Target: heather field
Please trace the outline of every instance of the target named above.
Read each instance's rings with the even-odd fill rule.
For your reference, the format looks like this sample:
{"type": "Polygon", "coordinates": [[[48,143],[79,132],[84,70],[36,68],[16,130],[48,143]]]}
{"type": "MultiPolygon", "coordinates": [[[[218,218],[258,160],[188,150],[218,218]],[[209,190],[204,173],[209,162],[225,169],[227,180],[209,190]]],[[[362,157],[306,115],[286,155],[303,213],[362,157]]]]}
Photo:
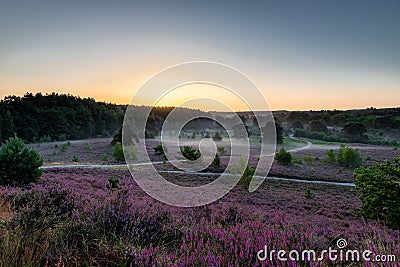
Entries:
{"type": "MultiPolygon", "coordinates": [[[[327,162],[327,151],[332,149],[336,155],[341,145],[333,143],[313,143],[286,136],[283,143],[277,146],[277,151],[282,147],[292,153],[292,163],[286,166],[274,161],[268,176],[285,178],[289,180],[266,179],[260,188],[251,194],[241,183],[221,199],[211,204],[195,208],[178,208],[161,203],[147,195],[136,183],[121,161],[117,161],[112,154],[113,145],[110,138],[59,142],[39,143],[29,145],[40,153],[47,166],[39,183],[20,188],[4,187],[0,189],[0,215],[1,221],[0,238],[0,266],[400,266],[397,262],[374,263],[348,258],[332,259],[322,252],[330,248],[337,249],[337,241],[344,239],[348,245],[342,250],[372,251],[372,258],[381,255],[393,255],[400,258],[400,232],[387,227],[383,222],[366,220],[361,217],[361,204],[357,190],[351,184],[337,185],[322,183],[297,182],[289,179],[354,183],[354,168],[347,168],[336,162],[327,162]],[[280,250],[288,252],[294,250],[299,251],[299,259],[282,261],[275,253],[280,250]],[[262,260],[257,257],[257,252],[265,249],[276,252],[262,260]],[[305,250],[316,251],[316,258],[300,254],[305,250]],[[73,165],[86,165],[86,169],[73,165]]],[[[141,164],[146,161],[145,152],[153,162],[158,162],[154,166],[168,181],[185,186],[201,186],[213,181],[227,167],[231,154],[229,142],[222,140],[216,144],[225,148],[225,153],[220,156],[221,166],[210,165],[203,173],[191,174],[181,172],[153,149],[160,143],[160,139],[145,139],[145,148],[138,146],[135,175],[149,175],[141,170],[141,164]]],[[[400,155],[396,148],[356,144],[347,144],[359,151],[363,167],[400,155]]],[[[252,140],[250,150],[249,167],[257,166],[260,143],[256,140],[252,140]]],[[[197,147],[200,139],[183,139],[183,144],[197,147]]],[[[182,158],[177,152],[173,159],[182,158]]]]}
{"type": "MultiPolygon", "coordinates": [[[[242,186],[237,186],[226,196],[212,204],[196,208],[176,208],[155,201],[140,189],[125,169],[58,169],[44,171],[41,181],[31,187],[22,188],[0,187],[1,200],[0,213],[1,222],[0,235],[0,261],[2,266],[366,266],[366,262],[330,261],[325,257],[321,262],[303,261],[278,261],[275,253],[271,260],[261,261],[257,260],[257,252],[267,246],[269,250],[297,250],[312,249],[319,252],[330,247],[335,248],[338,239],[345,238],[348,249],[371,250],[374,255],[381,254],[400,255],[400,232],[390,229],[375,221],[365,221],[359,217],[360,203],[354,187],[267,180],[255,193],[250,193],[242,186]]],[[[166,174],[169,180],[189,185],[211,181],[214,177],[205,175],[185,177],[179,174],[166,174]]],[[[385,263],[385,266],[399,266],[399,263],[385,263]]]]}

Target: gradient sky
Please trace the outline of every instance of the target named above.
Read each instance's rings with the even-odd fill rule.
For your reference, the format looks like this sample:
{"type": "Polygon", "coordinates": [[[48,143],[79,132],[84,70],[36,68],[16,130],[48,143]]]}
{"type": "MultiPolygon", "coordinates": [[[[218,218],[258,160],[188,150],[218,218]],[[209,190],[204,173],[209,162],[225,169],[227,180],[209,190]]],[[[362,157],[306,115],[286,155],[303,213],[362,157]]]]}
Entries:
{"type": "MultiPolygon", "coordinates": [[[[165,68],[183,62],[197,60],[216,61],[235,67],[250,77],[261,89],[273,110],[346,109],[355,108],[400,106],[400,1],[341,0],[337,1],[241,1],[162,1],[158,2],[116,1],[16,1],[0,0],[0,97],[13,94],[22,95],[26,92],[56,92],[93,97],[97,100],[109,102],[128,103],[136,90],[147,78],[165,68]]],[[[175,104],[173,100],[163,104],[175,104]]]]}

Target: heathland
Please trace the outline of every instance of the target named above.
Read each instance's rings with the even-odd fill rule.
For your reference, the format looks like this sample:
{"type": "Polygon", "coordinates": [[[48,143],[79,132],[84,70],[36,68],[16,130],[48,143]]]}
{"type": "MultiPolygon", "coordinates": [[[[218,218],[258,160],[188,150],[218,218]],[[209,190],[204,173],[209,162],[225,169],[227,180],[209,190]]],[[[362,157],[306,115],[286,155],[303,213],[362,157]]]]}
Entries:
{"type": "MultiPolygon", "coordinates": [[[[337,241],[344,239],[347,243],[346,249],[362,251],[371,250],[371,258],[381,255],[393,255],[397,257],[395,262],[386,261],[380,265],[397,267],[400,259],[400,238],[399,225],[389,219],[400,215],[395,204],[383,207],[374,218],[365,215],[365,200],[354,171],[380,164],[399,157],[400,128],[400,108],[339,111],[274,111],[277,134],[277,153],[269,175],[258,190],[249,194],[245,182],[239,184],[229,193],[214,203],[194,208],[173,207],[154,200],[137,185],[119,152],[120,130],[126,106],[98,102],[68,95],[56,95],[27,94],[22,97],[8,97],[0,102],[1,139],[3,143],[15,134],[26,142],[26,146],[38,151],[43,160],[42,175],[39,181],[21,186],[6,185],[0,186],[0,266],[358,266],[376,266],[364,261],[329,259],[326,254],[320,261],[309,256],[304,259],[280,261],[275,254],[264,262],[257,258],[257,252],[267,246],[269,250],[315,250],[318,257],[323,250],[337,249],[337,241]]],[[[218,147],[218,158],[202,173],[179,172],[165,157],[159,136],[162,123],[173,107],[159,107],[153,109],[145,132],[137,141],[146,143],[146,151],[139,146],[134,152],[139,169],[147,153],[161,174],[169,181],[186,186],[202,185],[213,181],[228,163],[230,156],[229,139],[225,130],[206,119],[200,119],[184,128],[181,135],[182,144],[192,144],[191,148],[181,151],[184,157],[196,156],[196,142],[204,138],[213,138],[218,147]]],[[[260,136],[262,125],[257,125],[252,112],[237,113],[245,125],[251,148],[248,168],[252,171],[259,159],[255,152],[263,140],[260,136]]],[[[181,109],[182,116],[205,115],[201,110],[181,109]]],[[[220,116],[221,121],[229,121],[230,113],[210,112],[211,116],[220,116]]],[[[392,177],[398,175],[399,166],[393,163],[393,168],[392,177]]],[[[386,193],[389,198],[398,191],[386,193]]]]}

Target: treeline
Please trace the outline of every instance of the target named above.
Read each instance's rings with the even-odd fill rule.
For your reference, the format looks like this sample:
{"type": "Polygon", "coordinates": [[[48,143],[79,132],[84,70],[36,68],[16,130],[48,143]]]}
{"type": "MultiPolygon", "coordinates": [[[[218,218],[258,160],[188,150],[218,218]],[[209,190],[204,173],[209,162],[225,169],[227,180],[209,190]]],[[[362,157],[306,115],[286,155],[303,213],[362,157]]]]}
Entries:
{"type": "Polygon", "coordinates": [[[121,126],[126,108],[126,106],[101,102],[97,102],[91,98],[82,98],[66,94],[61,94],[53,93],[44,95],[40,93],[35,94],[27,93],[23,96],[8,96],[0,101],[0,139],[2,143],[14,134],[28,142],[47,141],[74,139],[80,139],[98,137],[106,137],[111,136],[117,132],[121,126]]]}
{"type": "Polygon", "coordinates": [[[367,128],[385,128],[398,129],[400,126],[400,108],[387,108],[377,109],[372,107],[366,109],[342,111],[336,110],[307,111],[292,111],[287,113],[285,119],[292,125],[294,124],[298,126],[301,125],[308,124],[313,121],[322,121],[326,125],[332,125],[342,127],[349,123],[355,122],[363,124],[367,128]]]}
{"type": "Polygon", "coordinates": [[[330,111],[326,110],[316,111],[301,111],[287,112],[285,118],[288,128],[293,130],[295,136],[337,142],[354,142],[367,143],[377,145],[384,145],[397,146],[400,141],[387,136],[395,136],[400,137],[396,133],[400,128],[400,108],[387,108],[383,109],[369,108],[368,109],[358,110],[339,111],[335,110],[330,111]],[[389,135],[384,133],[390,133],[389,135]]]}

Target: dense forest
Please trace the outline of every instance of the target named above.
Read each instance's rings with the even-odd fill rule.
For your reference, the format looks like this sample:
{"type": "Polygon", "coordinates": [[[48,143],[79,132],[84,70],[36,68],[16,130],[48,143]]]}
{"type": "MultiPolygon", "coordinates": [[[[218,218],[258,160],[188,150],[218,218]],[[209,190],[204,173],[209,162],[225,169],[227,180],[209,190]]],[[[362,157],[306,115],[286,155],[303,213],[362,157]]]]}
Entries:
{"type": "Polygon", "coordinates": [[[28,142],[76,139],[111,136],[121,127],[126,106],[118,105],[109,103],[97,102],[91,98],[82,98],[70,95],[53,93],[44,95],[40,93],[35,94],[27,93],[23,96],[8,96],[0,101],[0,133],[1,141],[3,142],[15,133],[21,138],[28,142]]]}
{"type": "MultiPolygon", "coordinates": [[[[110,137],[121,131],[122,124],[127,106],[101,102],[97,102],[92,98],[82,98],[66,94],[56,94],[27,93],[23,96],[8,96],[0,101],[0,139],[2,143],[7,139],[15,134],[28,142],[38,142],[73,139],[79,139],[103,137],[110,137]]],[[[305,111],[279,111],[273,112],[276,123],[278,143],[282,141],[282,132],[292,133],[296,136],[329,141],[344,142],[359,142],[380,145],[389,145],[396,146],[400,144],[400,108],[387,108],[383,109],[369,108],[368,109],[341,111],[337,110],[305,111]]],[[[177,108],[178,121],[194,117],[199,118],[185,125],[184,130],[203,132],[207,129],[222,131],[222,126],[205,117],[216,117],[230,128],[235,129],[231,113],[209,113],[199,110],[184,108],[177,108]]],[[[150,110],[150,114],[146,122],[146,138],[153,138],[159,134],[165,120],[174,107],[160,107],[134,106],[136,119],[140,120],[150,110]]],[[[259,135],[263,129],[263,125],[259,126],[252,112],[238,112],[239,117],[245,124],[249,135],[259,135]]],[[[169,128],[176,129],[178,125],[169,124],[169,128]]]]}
{"type": "MultiPolygon", "coordinates": [[[[81,139],[103,137],[110,137],[121,131],[121,129],[127,105],[119,105],[101,102],[97,102],[92,98],[82,98],[66,94],[59,94],[55,93],[47,94],[35,93],[37,94],[27,93],[23,96],[6,96],[0,103],[0,139],[2,143],[15,134],[27,142],[35,142],[60,141],[70,139],[81,139]]],[[[134,106],[135,112],[135,116],[139,117],[150,110],[150,114],[147,119],[146,136],[151,138],[158,135],[162,127],[163,123],[174,107],[162,107],[134,106]]],[[[205,112],[187,108],[177,108],[177,115],[180,120],[193,117],[200,117],[206,114],[205,112]]],[[[211,127],[213,123],[203,119],[199,119],[194,123],[189,123],[189,128],[203,127],[211,127]]]]}

